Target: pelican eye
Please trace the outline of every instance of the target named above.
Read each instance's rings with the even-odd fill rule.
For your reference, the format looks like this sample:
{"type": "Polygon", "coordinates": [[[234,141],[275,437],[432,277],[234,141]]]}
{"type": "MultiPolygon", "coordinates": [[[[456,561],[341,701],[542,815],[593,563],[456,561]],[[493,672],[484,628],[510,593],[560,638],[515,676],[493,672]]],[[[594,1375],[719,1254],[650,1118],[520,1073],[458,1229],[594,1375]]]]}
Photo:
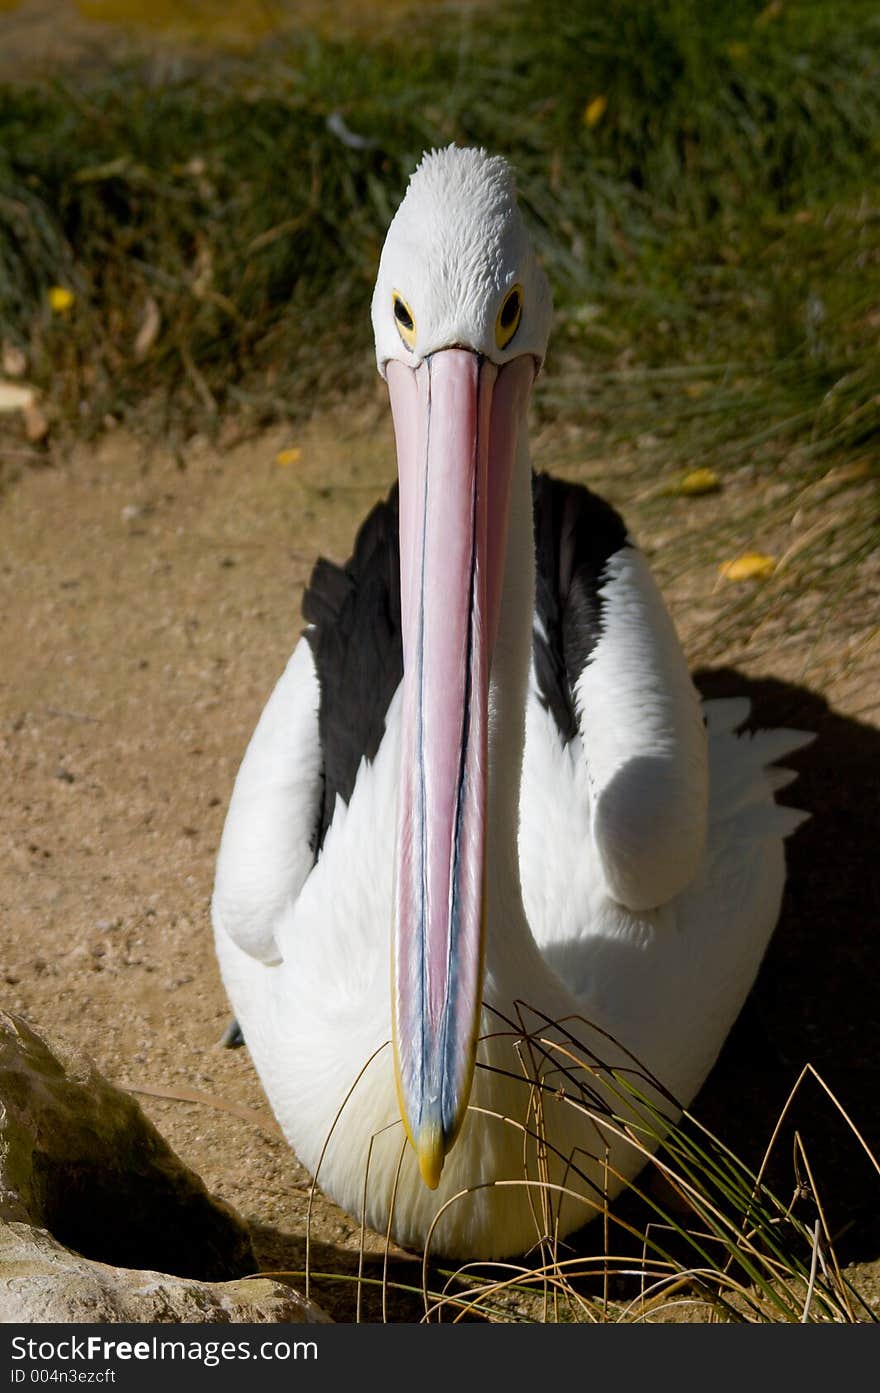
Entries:
{"type": "Polygon", "coordinates": [[[394,291],[392,297],[393,313],[397,329],[404,344],[409,349],[413,349],[415,345],[416,333],[414,316],[408,304],[398,292],[394,291]]]}
{"type": "Polygon", "coordinates": [[[522,312],[522,289],[521,285],[515,285],[507,295],[497,317],[495,331],[497,346],[502,349],[506,348],[513,338],[519,326],[522,312]]]}

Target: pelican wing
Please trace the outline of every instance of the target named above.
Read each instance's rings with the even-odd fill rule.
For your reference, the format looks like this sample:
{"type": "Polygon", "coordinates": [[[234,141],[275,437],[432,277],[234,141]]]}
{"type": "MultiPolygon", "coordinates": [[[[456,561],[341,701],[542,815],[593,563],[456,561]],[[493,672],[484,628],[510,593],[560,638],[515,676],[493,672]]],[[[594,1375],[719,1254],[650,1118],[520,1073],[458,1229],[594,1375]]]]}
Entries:
{"type": "Polygon", "coordinates": [[[212,907],[214,923],[250,956],[268,965],[280,961],[279,930],[320,854],[339,799],[348,803],[362,759],[373,760],[382,737],[386,713],[402,673],[396,490],[370,513],[358,534],[353,555],[343,568],[320,558],[302,600],[307,627],[263,711],[237,775],[220,846],[212,907]]]}
{"type": "Polygon", "coordinates": [[[538,695],[553,714],[563,744],[578,736],[586,765],[591,833],[609,895],[632,911],[664,904],[691,881],[705,845],[708,788],[705,727],[700,706],[674,626],[642,553],[633,544],[618,513],[584,487],[540,475],[534,481],[537,574],[534,655],[538,695]]]}

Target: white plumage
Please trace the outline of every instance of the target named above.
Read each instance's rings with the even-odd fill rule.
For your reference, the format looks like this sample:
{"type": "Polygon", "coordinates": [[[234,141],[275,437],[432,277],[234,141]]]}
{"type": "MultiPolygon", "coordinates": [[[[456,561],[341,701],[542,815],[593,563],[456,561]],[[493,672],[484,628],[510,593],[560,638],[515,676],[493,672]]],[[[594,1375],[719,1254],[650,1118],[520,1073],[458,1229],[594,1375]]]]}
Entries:
{"type": "MultiPolygon", "coordinates": [[[[668,613],[640,553],[627,539],[606,558],[595,596],[602,620],[588,659],[570,683],[577,730],[566,742],[542,693],[531,648],[536,615],[531,470],[525,429],[513,447],[500,609],[488,688],[485,959],[478,1063],[465,1124],[448,1150],[438,1189],[427,1189],[402,1125],[391,1040],[393,982],[388,960],[394,916],[403,691],[392,698],[376,758],[361,764],[348,804],[339,799],[316,860],[313,849],[324,755],[319,732],[321,680],[308,639],[301,639],[257,726],[236,781],[219,855],[212,912],[223,980],[272,1107],[297,1155],[338,1203],[367,1222],[405,1244],[469,1257],[525,1252],[545,1233],[563,1236],[593,1216],[603,1190],[612,1195],[644,1164],[644,1154],[601,1116],[605,1106],[637,1123],[642,1105],[624,1103],[607,1067],[632,1068],[631,1051],[681,1104],[688,1104],[707,1075],[750,987],[777,919],[784,880],[783,840],[806,815],[777,805],[773,795],[791,776],[771,765],[812,738],[791,730],[736,734],[749,711],[743,701],[698,702],[668,613]],[[546,1043],[523,1045],[518,1019],[546,1043]],[[539,1096],[523,1078],[536,1071],[545,1081],[539,1096]],[[582,1068],[595,1056],[605,1070],[582,1068]]],[[[549,327],[549,296],[519,219],[506,166],[477,152],[446,151],[426,159],[389,234],[373,307],[380,368],[398,360],[416,374],[451,343],[481,354],[503,373],[507,353],[492,339],[499,297],[522,285],[524,337],[515,350],[542,359],[549,327]],[[425,345],[404,351],[391,321],[391,295],[399,288],[427,324],[425,345]],[[493,252],[474,260],[482,225],[493,252]]],[[[663,1095],[641,1080],[639,1089],[673,1115],[663,1095]]],[[[642,1143],[653,1150],[662,1129],[654,1122],[642,1143]]]]}

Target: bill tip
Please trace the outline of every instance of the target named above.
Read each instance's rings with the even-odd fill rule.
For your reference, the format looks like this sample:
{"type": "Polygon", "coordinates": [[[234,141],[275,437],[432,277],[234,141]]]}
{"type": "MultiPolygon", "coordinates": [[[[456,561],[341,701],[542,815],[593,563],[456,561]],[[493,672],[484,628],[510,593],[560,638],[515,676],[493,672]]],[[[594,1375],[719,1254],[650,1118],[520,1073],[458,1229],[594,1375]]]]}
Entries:
{"type": "Polygon", "coordinates": [[[416,1140],[415,1147],[423,1181],[429,1189],[436,1190],[439,1184],[445,1159],[446,1149],[442,1128],[437,1124],[424,1126],[420,1131],[416,1140]]]}

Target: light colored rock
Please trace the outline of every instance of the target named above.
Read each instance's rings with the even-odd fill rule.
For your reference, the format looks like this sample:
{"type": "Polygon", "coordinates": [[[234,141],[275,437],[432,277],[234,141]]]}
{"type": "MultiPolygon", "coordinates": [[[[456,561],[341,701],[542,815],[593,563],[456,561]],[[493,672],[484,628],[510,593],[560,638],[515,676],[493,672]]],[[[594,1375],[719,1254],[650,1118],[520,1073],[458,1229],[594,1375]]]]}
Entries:
{"type": "Polygon", "coordinates": [[[180,1161],[132,1097],[108,1082],[87,1058],[64,1045],[50,1046],[22,1019],[0,1011],[0,1219],[23,1222],[48,1230],[58,1241],[89,1258],[126,1267],[149,1268],[208,1281],[228,1280],[254,1270],[256,1265],[246,1225],[230,1206],[210,1196],[200,1178],[180,1161]]]}
{"type": "Polygon", "coordinates": [[[86,1057],[64,1045],[50,1046],[21,1018],[0,1011],[0,1322],[325,1322],[326,1314],[281,1282],[245,1274],[256,1267],[246,1226],[231,1207],[211,1197],[200,1179],[179,1160],[130,1095],[110,1084],[86,1057]]]}
{"type": "Polygon", "coordinates": [[[278,1281],[257,1277],[218,1283],[206,1283],[156,1272],[115,1267],[89,1261],[61,1246],[44,1230],[19,1223],[0,1223],[0,1323],[142,1322],[157,1323],[327,1323],[329,1318],[318,1308],[278,1281]]]}

